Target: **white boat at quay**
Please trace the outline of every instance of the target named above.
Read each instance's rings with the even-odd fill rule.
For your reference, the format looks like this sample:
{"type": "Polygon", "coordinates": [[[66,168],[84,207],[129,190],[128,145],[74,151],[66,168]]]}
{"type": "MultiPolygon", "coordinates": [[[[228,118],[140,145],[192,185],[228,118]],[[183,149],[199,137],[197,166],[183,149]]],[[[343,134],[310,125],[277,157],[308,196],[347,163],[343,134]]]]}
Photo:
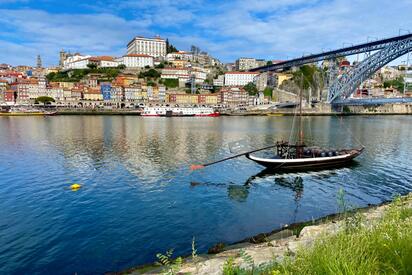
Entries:
{"type": "Polygon", "coordinates": [[[158,106],[153,107],[144,107],[143,112],[140,114],[143,116],[167,117],[182,116],[186,116],[207,117],[216,117],[220,115],[218,111],[217,113],[213,108],[209,107],[178,107],[158,106]]]}

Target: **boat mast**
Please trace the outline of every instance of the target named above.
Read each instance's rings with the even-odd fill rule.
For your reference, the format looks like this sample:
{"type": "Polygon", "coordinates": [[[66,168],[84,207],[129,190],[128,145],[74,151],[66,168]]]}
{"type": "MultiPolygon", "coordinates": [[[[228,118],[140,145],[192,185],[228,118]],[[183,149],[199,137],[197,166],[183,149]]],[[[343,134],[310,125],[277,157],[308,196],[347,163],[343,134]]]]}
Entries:
{"type": "Polygon", "coordinates": [[[304,85],[304,76],[302,72],[302,83],[299,96],[300,103],[299,104],[299,130],[298,145],[302,145],[303,143],[303,135],[302,118],[302,101],[303,96],[302,93],[304,85]]]}

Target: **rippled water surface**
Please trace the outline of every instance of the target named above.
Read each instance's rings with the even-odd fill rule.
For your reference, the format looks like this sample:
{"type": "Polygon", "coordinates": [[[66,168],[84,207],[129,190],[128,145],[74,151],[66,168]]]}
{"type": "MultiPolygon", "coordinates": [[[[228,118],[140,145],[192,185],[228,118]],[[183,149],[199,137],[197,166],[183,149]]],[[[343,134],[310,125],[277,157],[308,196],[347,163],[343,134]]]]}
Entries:
{"type": "Polygon", "coordinates": [[[347,200],[353,205],[360,207],[390,199],[395,194],[403,194],[412,190],[411,158],[412,138],[412,116],[399,116],[347,117],[342,119],[331,117],[313,117],[304,119],[307,144],[316,141],[317,145],[342,147],[359,146],[357,140],[366,146],[366,150],[351,167],[319,172],[291,174],[269,174],[260,166],[244,158],[237,159],[190,173],[187,165],[218,159],[229,155],[228,143],[242,139],[256,147],[268,145],[279,139],[288,140],[293,117],[146,118],[130,116],[58,116],[54,117],[0,117],[0,273],[31,274],[85,274],[118,271],[155,260],[156,253],[175,247],[177,254],[190,254],[193,235],[201,253],[216,242],[234,242],[258,233],[270,231],[282,225],[318,217],[338,211],[336,195],[340,188],[345,189],[347,200]],[[71,183],[81,183],[84,187],[75,193],[67,188],[71,183]]]}

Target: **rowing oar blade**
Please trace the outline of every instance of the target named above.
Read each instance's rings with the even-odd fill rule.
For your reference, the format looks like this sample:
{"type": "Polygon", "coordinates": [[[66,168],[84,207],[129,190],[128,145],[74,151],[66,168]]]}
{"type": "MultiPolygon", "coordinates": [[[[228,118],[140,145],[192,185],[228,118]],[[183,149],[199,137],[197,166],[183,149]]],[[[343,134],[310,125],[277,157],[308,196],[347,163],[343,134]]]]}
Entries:
{"type": "Polygon", "coordinates": [[[206,166],[202,165],[191,165],[190,168],[190,170],[194,171],[195,170],[202,169],[206,166]]]}

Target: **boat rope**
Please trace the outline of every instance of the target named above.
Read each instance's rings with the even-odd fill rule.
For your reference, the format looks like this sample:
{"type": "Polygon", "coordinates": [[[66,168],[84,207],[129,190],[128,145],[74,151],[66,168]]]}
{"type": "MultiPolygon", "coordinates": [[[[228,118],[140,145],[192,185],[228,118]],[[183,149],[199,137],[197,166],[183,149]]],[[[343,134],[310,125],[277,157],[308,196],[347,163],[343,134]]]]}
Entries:
{"type": "MultiPolygon", "coordinates": [[[[345,127],[345,129],[352,139],[354,140],[363,147],[366,147],[362,143],[357,137],[353,135],[351,131],[343,121],[343,116],[339,117],[341,118],[338,117],[338,119],[340,123],[340,124],[344,129],[345,127]]],[[[336,117],[336,114],[335,115],[336,117]]]]}

